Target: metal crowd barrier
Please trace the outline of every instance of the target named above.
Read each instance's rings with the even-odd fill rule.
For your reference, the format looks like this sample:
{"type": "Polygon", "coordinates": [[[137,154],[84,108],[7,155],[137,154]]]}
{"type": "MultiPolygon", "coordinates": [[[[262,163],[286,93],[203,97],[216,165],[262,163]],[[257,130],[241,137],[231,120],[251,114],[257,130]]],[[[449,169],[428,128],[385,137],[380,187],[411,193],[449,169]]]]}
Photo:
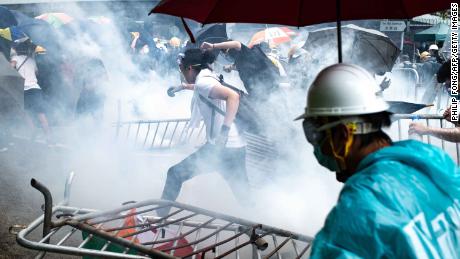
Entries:
{"type": "MultiPolygon", "coordinates": [[[[410,137],[408,133],[410,123],[413,122],[423,123],[424,125],[432,127],[445,128],[455,128],[454,124],[447,121],[440,115],[434,114],[396,114],[392,116],[395,120],[392,125],[389,132],[390,136],[395,140],[400,140],[409,139],[410,137]]],[[[460,160],[459,143],[454,143],[443,140],[429,135],[420,136],[420,141],[439,147],[446,152],[460,165],[460,160]]]]}
{"type": "Polygon", "coordinates": [[[162,200],[148,200],[140,202],[129,202],[117,208],[106,211],[101,211],[67,206],[70,184],[66,183],[65,201],[53,206],[51,193],[45,186],[32,178],[31,185],[41,192],[45,199],[45,213],[27,226],[22,227],[17,234],[17,243],[27,248],[40,251],[36,258],[42,258],[49,252],[53,253],[102,258],[190,258],[195,259],[216,258],[251,258],[256,259],[281,258],[305,258],[313,238],[300,234],[230,216],[175,202],[162,200]],[[169,208],[171,212],[164,216],[158,216],[156,211],[164,208],[169,208]]]}
{"type": "Polygon", "coordinates": [[[166,120],[146,120],[117,122],[116,125],[116,139],[119,141],[132,142],[134,147],[146,149],[170,148],[176,146],[187,144],[199,144],[200,142],[204,142],[205,135],[203,122],[198,128],[193,128],[189,127],[189,119],[168,119],[166,120]]]}
{"type": "MultiPolygon", "coordinates": [[[[198,128],[189,128],[189,119],[172,119],[168,120],[148,120],[116,122],[116,140],[140,150],[156,150],[187,147],[195,147],[199,146],[205,142],[205,128],[202,122],[198,128]]],[[[278,156],[278,152],[274,142],[266,137],[248,133],[244,133],[247,141],[246,156],[246,167],[250,177],[254,183],[264,181],[272,178],[268,177],[275,172],[274,162],[278,156]]]]}
{"type": "MultiPolygon", "coordinates": [[[[137,148],[153,150],[151,149],[171,148],[183,146],[196,146],[205,142],[205,137],[204,126],[202,123],[199,128],[188,128],[189,119],[173,119],[169,120],[146,120],[121,122],[117,123],[117,138],[121,141],[129,141],[129,145],[133,145],[137,148]]],[[[245,134],[248,143],[247,150],[247,158],[248,170],[256,170],[259,172],[268,172],[273,171],[272,163],[278,156],[275,143],[263,137],[251,134],[245,134]]],[[[431,114],[395,114],[393,118],[397,119],[392,125],[389,133],[393,140],[400,140],[409,139],[408,131],[410,122],[420,122],[432,127],[438,127],[443,128],[450,127],[454,127],[454,125],[444,120],[441,115],[431,114]]],[[[460,154],[458,144],[449,142],[430,136],[423,136],[422,141],[439,147],[450,154],[457,162],[460,166],[460,154]]]]}

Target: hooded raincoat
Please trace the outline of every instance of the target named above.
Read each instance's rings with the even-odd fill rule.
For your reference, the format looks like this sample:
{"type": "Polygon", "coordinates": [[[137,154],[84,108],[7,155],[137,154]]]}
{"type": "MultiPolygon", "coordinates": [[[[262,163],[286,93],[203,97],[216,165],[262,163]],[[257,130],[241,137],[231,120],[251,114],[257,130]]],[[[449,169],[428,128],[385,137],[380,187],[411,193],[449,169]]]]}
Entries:
{"type": "Polygon", "coordinates": [[[357,171],[346,183],[341,193],[337,204],[329,214],[323,228],[317,235],[313,243],[311,258],[460,258],[460,170],[448,155],[438,148],[417,141],[409,140],[394,143],[392,146],[381,149],[367,156],[360,163],[357,171]]]}

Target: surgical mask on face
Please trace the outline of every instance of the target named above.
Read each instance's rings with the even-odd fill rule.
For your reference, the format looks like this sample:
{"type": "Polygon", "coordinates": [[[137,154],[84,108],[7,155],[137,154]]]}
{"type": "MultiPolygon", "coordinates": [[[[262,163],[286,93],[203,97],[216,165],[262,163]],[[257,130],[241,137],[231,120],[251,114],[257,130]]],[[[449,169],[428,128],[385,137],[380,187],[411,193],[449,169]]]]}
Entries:
{"type": "Polygon", "coordinates": [[[314,154],[319,164],[333,172],[337,172],[339,171],[339,167],[337,162],[334,157],[323,154],[321,150],[321,145],[319,146],[314,145],[314,154]]]}

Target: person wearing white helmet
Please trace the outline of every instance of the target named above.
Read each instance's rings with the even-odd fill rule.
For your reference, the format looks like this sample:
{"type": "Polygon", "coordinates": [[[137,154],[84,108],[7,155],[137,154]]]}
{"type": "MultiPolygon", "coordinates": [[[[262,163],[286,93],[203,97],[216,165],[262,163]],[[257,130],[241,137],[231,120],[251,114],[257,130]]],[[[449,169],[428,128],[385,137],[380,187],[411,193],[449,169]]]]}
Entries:
{"type": "Polygon", "coordinates": [[[439,48],[436,44],[432,44],[431,46],[430,44],[428,51],[434,62],[435,61],[439,63],[442,64],[445,62],[444,58],[439,55],[439,48]]]}
{"type": "Polygon", "coordinates": [[[302,119],[305,136],[314,147],[314,154],[320,164],[336,174],[337,180],[345,183],[336,205],[327,217],[325,224],[314,240],[311,250],[311,258],[460,258],[460,170],[446,153],[435,147],[413,140],[393,142],[381,128],[390,125],[389,105],[377,93],[379,89],[371,75],[365,69],[349,64],[336,64],[322,70],[309,88],[305,113],[296,119],[302,119]]]}
{"type": "Polygon", "coordinates": [[[433,44],[429,46],[429,51],[435,50],[439,50],[438,46],[435,44],[433,44]]]}

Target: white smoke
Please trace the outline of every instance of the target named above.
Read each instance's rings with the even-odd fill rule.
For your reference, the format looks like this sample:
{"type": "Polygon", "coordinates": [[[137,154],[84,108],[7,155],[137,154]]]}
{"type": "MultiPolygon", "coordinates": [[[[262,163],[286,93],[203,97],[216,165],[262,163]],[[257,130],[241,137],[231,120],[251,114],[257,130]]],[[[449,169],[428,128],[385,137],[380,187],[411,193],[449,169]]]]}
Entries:
{"type": "MultiPolygon", "coordinates": [[[[82,56],[97,58],[102,60],[107,70],[109,80],[101,89],[106,97],[103,120],[98,122],[89,117],[75,120],[71,127],[60,132],[58,137],[69,146],[68,155],[57,162],[55,156],[50,156],[47,163],[51,165],[60,165],[66,171],[75,171],[76,175],[70,204],[77,206],[104,209],[119,205],[123,202],[131,200],[142,200],[160,197],[168,168],[179,162],[193,150],[154,151],[148,152],[132,152],[133,143],[114,140],[114,123],[121,117],[122,121],[148,119],[189,118],[191,92],[177,93],[175,98],[168,97],[165,92],[168,87],[179,83],[179,73],[175,69],[165,74],[152,71],[141,71],[133,61],[120,31],[111,23],[102,29],[98,30],[99,36],[98,42],[81,32],[82,37],[77,37],[75,41],[66,41],[66,48],[71,58],[82,56]]],[[[226,183],[219,174],[201,175],[185,183],[178,199],[179,202],[187,203],[313,236],[321,227],[327,214],[336,202],[341,186],[335,179],[335,175],[319,165],[313,155],[312,149],[303,136],[300,122],[292,121],[304,110],[306,91],[301,89],[291,89],[282,92],[271,100],[274,108],[283,105],[287,113],[280,117],[274,116],[270,124],[274,126],[270,136],[279,139],[286,139],[283,149],[288,150],[288,156],[276,161],[276,172],[263,178],[251,176],[253,189],[253,199],[256,203],[255,207],[249,210],[244,208],[236,201],[226,183]]],[[[320,57],[308,72],[306,86],[310,83],[321,69],[337,62],[336,45],[332,44],[315,49],[315,55],[320,57]]],[[[44,182],[50,185],[53,191],[62,190],[62,175],[57,178],[47,175],[44,182]]],[[[115,13],[102,5],[97,12],[113,21],[125,15],[119,11],[115,13]]],[[[238,32],[235,25],[230,31],[231,37],[246,43],[249,39],[251,25],[243,34],[238,32]]],[[[68,11],[75,17],[86,17],[86,12],[76,4],[63,11],[68,11]]],[[[239,82],[235,76],[225,74],[226,78],[239,82]]],[[[344,41],[344,49],[348,48],[351,42],[344,41]]]]}

